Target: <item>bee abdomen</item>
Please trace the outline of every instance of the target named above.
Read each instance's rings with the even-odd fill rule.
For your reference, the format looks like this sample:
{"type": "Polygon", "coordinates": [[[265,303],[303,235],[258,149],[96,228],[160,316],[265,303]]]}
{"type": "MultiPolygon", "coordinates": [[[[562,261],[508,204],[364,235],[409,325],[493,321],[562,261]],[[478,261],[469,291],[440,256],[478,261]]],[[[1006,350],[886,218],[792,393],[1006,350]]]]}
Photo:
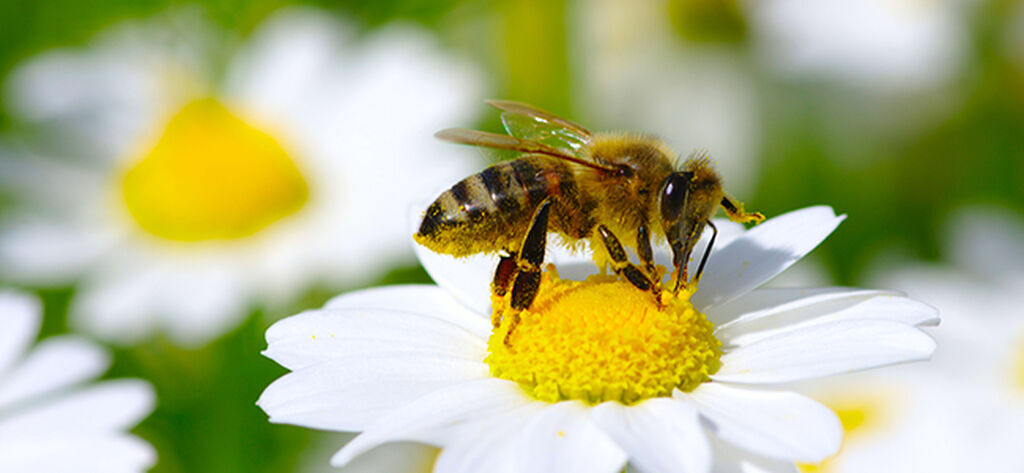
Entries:
{"type": "Polygon", "coordinates": [[[497,203],[492,197],[485,184],[481,173],[467,177],[444,192],[429,206],[419,229],[419,235],[427,237],[434,236],[444,229],[456,226],[464,226],[481,221],[499,210],[497,203]]]}
{"type": "MultiPolygon", "coordinates": [[[[558,194],[563,180],[572,178],[560,163],[549,163],[543,158],[526,157],[496,164],[459,182],[443,193],[428,207],[418,233],[419,238],[440,238],[448,230],[480,230],[505,228],[505,233],[519,229],[530,217],[534,208],[549,195],[558,194]]],[[[479,238],[488,238],[490,232],[484,231],[479,238]]]]}

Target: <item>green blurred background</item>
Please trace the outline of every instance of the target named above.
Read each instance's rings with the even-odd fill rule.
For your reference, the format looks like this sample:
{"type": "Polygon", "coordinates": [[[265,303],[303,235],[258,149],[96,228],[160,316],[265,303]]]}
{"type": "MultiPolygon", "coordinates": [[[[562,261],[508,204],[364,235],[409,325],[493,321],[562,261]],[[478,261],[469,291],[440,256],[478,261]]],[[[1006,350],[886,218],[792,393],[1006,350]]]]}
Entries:
{"type": "MultiPolygon", "coordinates": [[[[896,254],[935,262],[943,258],[944,226],[947,215],[965,205],[996,205],[1024,215],[1024,57],[1024,48],[1012,47],[1021,38],[1021,4],[1009,1],[981,1],[959,6],[955,16],[963,28],[962,55],[949,78],[937,87],[887,89],[826,77],[773,73],[754,28],[751,9],[735,1],[679,0],[646,6],[669,24],[670,37],[651,40],[678,43],[667,47],[729,58],[748,87],[758,128],[749,163],[731,163],[732,167],[752,169],[746,185],[732,191],[751,208],[770,216],[812,204],[828,204],[851,217],[813,256],[836,284],[857,285],[877,257],[896,254]]],[[[254,402],[268,383],[286,371],[260,356],[265,328],[282,314],[255,313],[240,327],[202,349],[181,349],[162,339],[115,351],[115,364],[108,377],[140,377],[152,381],[158,394],[158,410],[135,431],[156,446],[160,456],[156,472],[267,472],[300,471],[327,458],[311,458],[310,447],[321,452],[322,435],[304,429],[269,424],[254,402]]],[[[591,9],[605,8],[608,2],[520,1],[481,1],[379,0],[313,3],[369,32],[394,21],[413,21],[435,34],[447,49],[476,63],[485,73],[492,96],[529,102],[586,124],[629,127],[604,110],[600,92],[585,94],[597,80],[580,65],[593,61],[608,44],[583,41],[581,30],[607,27],[604,23],[587,26],[591,9]]],[[[84,44],[98,32],[121,21],[150,16],[187,2],[160,0],[78,0],[66,2],[1,2],[0,7],[0,78],[19,63],[52,48],[84,44]]],[[[202,4],[209,17],[241,42],[269,15],[292,2],[219,0],[202,4]]],[[[46,301],[45,336],[66,332],[66,308],[73,288],[39,290],[46,301]]],[[[413,261],[392,270],[379,284],[430,281],[413,261]]],[[[318,306],[340,288],[313,288],[292,310],[318,306]]],[[[0,135],[22,132],[22,126],[0,105],[0,135]]],[[[498,130],[497,113],[482,113],[479,127],[498,130]]],[[[682,150],[706,145],[701,143],[670,143],[682,150]]],[[[643,24],[627,27],[646,31],[643,24]]]]}

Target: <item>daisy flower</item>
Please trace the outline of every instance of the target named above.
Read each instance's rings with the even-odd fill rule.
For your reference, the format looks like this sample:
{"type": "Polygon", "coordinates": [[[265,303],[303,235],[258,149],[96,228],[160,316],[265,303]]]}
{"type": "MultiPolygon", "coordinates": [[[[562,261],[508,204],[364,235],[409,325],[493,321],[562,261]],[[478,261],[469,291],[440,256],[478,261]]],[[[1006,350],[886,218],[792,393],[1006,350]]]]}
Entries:
{"type": "Polygon", "coordinates": [[[1024,286],[1024,221],[1004,211],[976,208],[959,211],[944,234],[951,235],[947,259],[952,265],[910,263],[878,262],[873,280],[926,299],[942,311],[944,330],[936,334],[940,345],[931,363],[865,373],[811,390],[816,397],[837,410],[848,434],[839,453],[820,464],[804,466],[807,471],[836,472],[891,472],[922,471],[951,473],[976,470],[1007,473],[1024,471],[1024,456],[1018,447],[1024,427],[1024,320],[1020,318],[1019,297],[1024,286]]]}
{"type": "Polygon", "coordinates": [[[477,75],[464,64],[444,54],[429,36],[408,26],[388,26],[364,38],[356,38],[353,29],[317,10],[284,10],[271,17],[239,48],[209,27],[195,11],[178,12],[109,31],[84,48],[47,53],[16,69],[7,85],[15,115],[52,133],[61,147],[27,145],[10,139],[0,150],[1,184],[13,188],[24,205],[0,223],[0,270],[12,280],[40,285],[80,283],[70,309],[72,324],[111,341],[131,342],[160,329],[182,344],[200,344],[235,326],[254,303],[280,304],[316,282],[334,287],[364,283],[380,276],[390,265],[412,259],[406,236],[406,195],[426,193],[469,172],[473,154],[454,156],[431,138],[431,133],[448,123],[471,120],[466,112],[479,100],[477,75]]]}
{"type": "Polygon", "coordinates": [[[719,220],[719,236],[698,291],[664,298],[662,302],[616,278],[591,273],[583,281],[565,278],[594,271],[588,257],[555,252],[536,299],[505,342],[511,318],[503,319],[504,301],[495,300],[496,314],[485,311],[491,304],[487,287],[494,262],[482,257],[460,262],[422,250],[421,260],[439,285],[381,287],[342,295],[318,309],[284,319],[268,329],[265,355],[292,371],[270,385],[258,401],[272,421],[321,429],[362,432],[332,458],[333,465],[345,465],[364,452],[389,442],[414,441],[441,447],[434,472],[619,472],[628,464],[639,472],[792,471],[795,462],[817,462],[838,450],[843,428],[830,409],[800,394],[776,388],[778,384],[929,358],[936,344],[917,326],[938,323],[934,309],[893,292],[844,288],[757,289],[815,247],[844,220],[827,207],[813,207],[782,215],[751,229],[719,220]],[[492,331],[489,315],[501,321],[492,331]]]}
{"type": "Polygon", "coordinates": [[[94,344],[74,336],[51,337],[30,348],[39,330],[42,317],[41,303],[31,295],[0,289],[0,472],[60,472],[69,471],[99,473],[141,472],[150,468],[156,461],[155,452],[149,444],[125,432],[153,411],[154,395],[149,384],[139,380],[110,380],[86,386],[81,385],[102,374],[110,364],[109,355],[94,344]]]}
{"type": "Polygon", "coordinates": [[[867,0],[854,2],[839,0],[826,0],[811,2],[796,0],[771,0],[750,3],[750,18],[765,63],[782,75],[822,78],[842,81],[849,84],[886,89],[915,89],[944,84],[953,78],[964,58],[967,42],[967,29],[962,10],[967,4],[956,0],[920,1],[867,0]]]}

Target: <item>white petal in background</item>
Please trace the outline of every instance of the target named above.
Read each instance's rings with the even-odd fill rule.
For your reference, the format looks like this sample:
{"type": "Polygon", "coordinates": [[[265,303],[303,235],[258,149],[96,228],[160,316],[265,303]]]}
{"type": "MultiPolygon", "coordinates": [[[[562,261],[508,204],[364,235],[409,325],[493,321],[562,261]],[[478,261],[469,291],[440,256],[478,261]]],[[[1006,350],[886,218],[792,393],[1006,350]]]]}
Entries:
{"type": "Polygon", "coordinates": [[[0,291],[0,322],[4,329],[0,331],[0,374],[5,374],[9,368],[25,351],[30,345],[40,326],[42,309],[40,302],[36,299],[23,294],[10,291],[0,291]]]}
{"type": "Polygon", "coordinates": [[[89,342],[70,336],[48,338],[42,342],[22,359],[21,363],[8,371],[1,370],[0,393],[0,408],[41,395],[59,390],[99,376],[107,369],[110,363],[109,355],[103,350],[89,342]]]}
{"type": "Polygon", "coordinates": [[[111,363],[107,353],[95,345],[72,336],[53,337],[42,342],[32,350],[27,350],[38,331],[42,315],[40,302],[29,295],[0,290],[0,471],[64,472],[71,471],[104,473],[139,472],[151,467],[157,458],[151,445],[125,433],[153,410],[155,397],[150,384],[140,380],[110,380],[87,386],[81,384],[102,374],[111,363]]]}
{"type": "Polygon", "coordinates": [[[846,83],[868,87],[910,89],[933,86],[949,81],[958,70],[966,48],[966,23],[962,21],[963,5],[971,3],[946,0],[929,2],[873,0],[850,2],[839,0],[822,0],[809,3],[796,0],[769,0],[751,3],[750,16],[763,61],[779,74],[785,76],[837,79],[846,83]]]}

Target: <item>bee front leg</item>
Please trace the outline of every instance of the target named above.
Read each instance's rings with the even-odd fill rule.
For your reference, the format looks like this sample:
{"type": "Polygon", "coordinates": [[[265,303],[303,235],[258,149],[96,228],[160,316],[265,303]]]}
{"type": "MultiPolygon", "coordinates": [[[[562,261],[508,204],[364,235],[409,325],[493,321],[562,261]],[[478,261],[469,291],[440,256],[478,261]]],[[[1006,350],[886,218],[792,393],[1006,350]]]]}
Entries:
{"type": "Polygon", "coordinates": [[[694,285],[699,284],[702,274],[717,237],[717,228],[711,221],[707,221],[706,225],[711,227],[713,232],[705,251],[693,280],[694,285]]]}
{"type": "Polygon", "coordinates": [[[654,260],[652,248],[650,242],[649,231],[646,224],[641,224],[637,232],[637,250],[638,256],[650,281],[652,282],[651,289],[655,296],[659,298],[661,288],[660,281],[660,277],[656,270],[654,260]]]}
{"type": "Polygon", "coordinates": [[[757,225],[765,219],[764,215],[758,212],[749,212],[745,211],[743,204],[739,202],[727,195],[724,195],[720,203],[720,204],[727,214],[730,220],[734,222],[743,223],[753,222],[757,225]]]}
{"type": "Polygon", "coordinates": [[[651,290],[654,285],[650,278],[634,264],[628,261],[628,257],[617,237],[604,225],[599,225],[598,231],[607,250],[613,262],[613,268],[617,274],[623,276],[638,289],[645,291],[651,290]]]}

